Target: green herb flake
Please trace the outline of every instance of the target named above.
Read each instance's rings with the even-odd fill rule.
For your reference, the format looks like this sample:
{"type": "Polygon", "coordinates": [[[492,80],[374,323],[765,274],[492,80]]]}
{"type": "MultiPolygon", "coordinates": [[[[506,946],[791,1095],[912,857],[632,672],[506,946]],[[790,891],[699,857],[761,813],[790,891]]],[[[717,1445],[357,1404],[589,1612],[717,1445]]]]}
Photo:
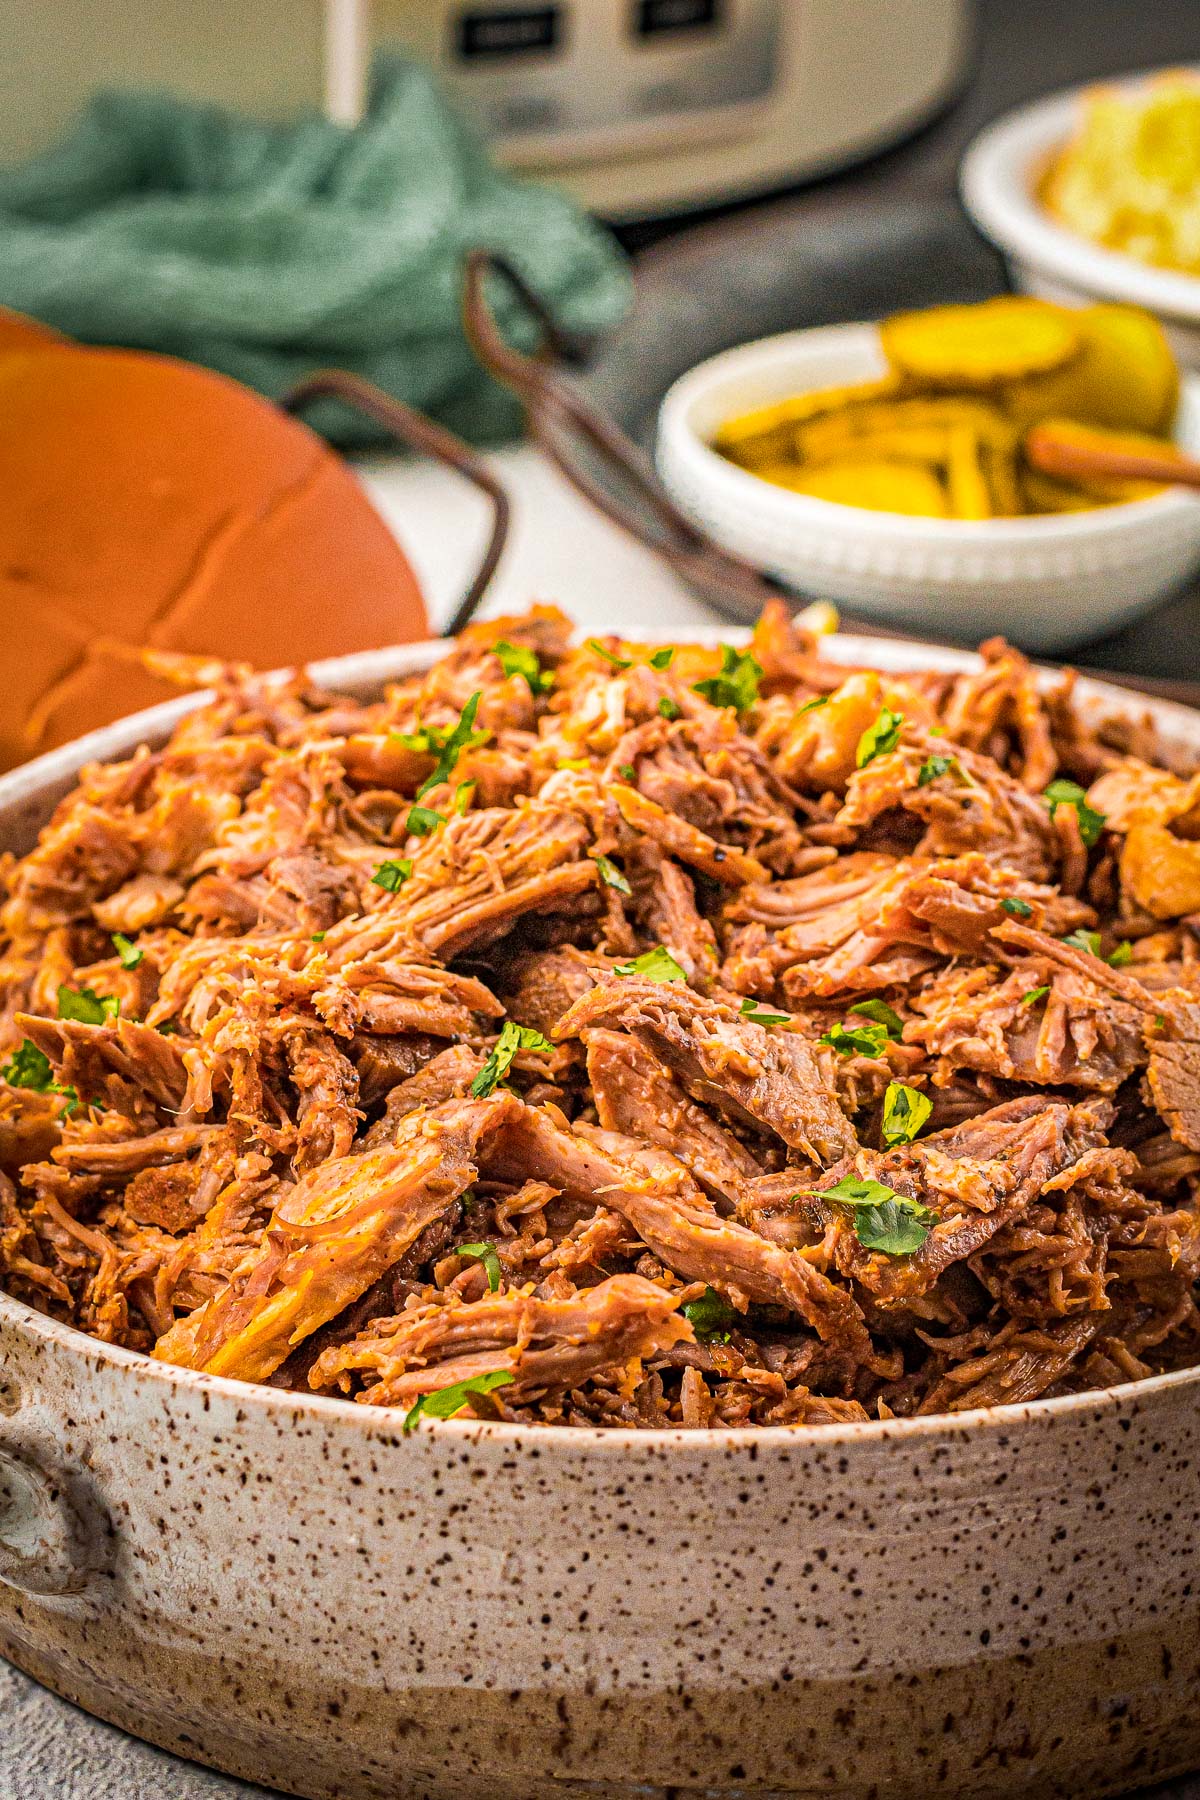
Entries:
{"type": "Polygon", "coordinates": [[[66,1101],[62,1116],[70,1117],[77,1109],[80,1102],[75,1087],[61,1084],[54,1079],[53,1067],[48,1057],[28,1039],[24,1039],[8,1062],[0,1067],[0,1077],[13,1087],[60,1096],[66,1101]]]}
{"type": "Polygon", "coordinates": [[[790,1023],[792,1019],[790,1015],[760,1010],[754,998],[745,998],[740,1004],[740,1014],[749,1021],[768,1029],[776,1025],[790,1023]]]}
{"type": "Polygon", "coordinates": [[[519,1050],[549,1053],[556,1047],[536,1029],[520,1026],[511,1021],[506,1021],[492,1050],[471,1085],[470,1092],[476,1099],[490,1095],[507,1074],[519,1050]]]}
{"type": "Polygon", "coordinates": [[[171,1036],[178,1035],[180,1028],[178,1022],[173,1020],[167,1020],[159,1024],[155,1029],[160,1035],[167,1036],[171,1036]]]}
{"type": "Polygon", "coordinates": [[[322,931],[311,934],[311,940],[313,943],[320,944],[324,942],[326,938],[326,932],[322,931]]]}
{"type": "Polygon", "coordinates": [[[632,896],[632,887],[618,867],[606,855],[598,854],[593,858],[602,883],[628,897],[632,896]]]}
{"type": "Polygon", "coordinates": [[[432,834],[438,827],[446,822],[445,815],[437,811],[414,804],[409,811],[406,822],[406,829],[409,834],[422,837],[432,834]]]}
{"type": "Polygon", "coordinates": [[[806,702],[797,709],[797,717],[828,705],[831,697],[826,693],[815,697],[806,702]]]}
{"type": "Polygon", "coordinates": [[[856,1234],[863,1247],[894,1256],[911,1255],[925,1243],[937,1215],[921,1203],[900,1194],[881,1183],[870,1179],[860,1180],[846,1177],[826,1190],[802,1190],[824,1201],[851,1211],[856,1234]]]}
{"type": "Polygon", "coordinates": [[[452,806],[452,811],[455,816],[466,816],[476,784],[472,779],[458,784],[455,789],[452,806]]]}
{"type": "Polygon", "coordinates": [[[1050,991],[1049,985],[1042,985],[1029,990],[1023,995],[1020,1003],[1024,1006],[1030,1006],[1035,1004],[1041,999],[1048,995],[1050,991]]]}
{"type": "Polygon", "coordinates": [[[632,668],[632,659],[622,657],[608,649],[596,639],[588,639],[585,646],[611,665],[615,670],[622,671],[632,668]]]}
{"type": "Polygon", "coordinates": [[[664,696],[659,699],[657,706],[658,714],[665,719],[672,721],[678,719],[681,715],[681,709],[677,702],[668,696],[664,696]]]}
{"type": "Polygon", "coordinates": [[[555,680],[553,671],[543,670],[538,656],[532,649],[522,646],[516,646],[502,639],[494,645],[494,652],[500,659],[505,677],[519,676],[525,680],[534,696],[546,693],[553,687],[555,680]]]}
{"type": "Polygon", "coordinates": [[[867,728],[860,737],[856,752],[856,766],[861,769],[869,764],[874,758],[891,752],[896,748],[904,721],[904,715],[883,707],[872,725],[867,728]]]}
{"type": "Polygon", "coordinates": [[[144,952],[136,947],[128,937],[118,931],[111,934],[122,967],[129,970],[136,969],[144,959],[144,952]]]}
{"type": "Polygon", "coordinates": [[[489,1393],[514,1381],[513,1372],[504,1370],[497,1370],[467,1378],[460,1382],[420,1397],[408,1411],[403,1422],[403,1430],[406,1435],[412,1432],[422,1416],[444,1419],[452,1418],[467,1407],[471,1395],[489,1393]]]}
{"type": "Polygon", "coordinates": [[[1075,808],[1080,836],[1085,846],[1092,847],[1097,841],[1105,825],[1105,815],[1086,805],[1086,791],[1076,783],[1067,779],[1060,778],[1051,782],[1044,791],[1043,796],[1048,805],[1052,820],[1061,804],[1075,808]]]}
{"type": "Polygon", "coordinates": [[[897,1041],[901,1040],[903,1029],[903,1022],[899,1016],[886,1002],[878,998],[870,998],[850,1005],[849,1013],[866,1017],[884,1026],[888,1037],[897,1041]]]}
{"type": "Polygon", "coordinates": [[[491,735],[487,730],[475,730],[475,721],[482,693],[480,689],[470,696],[453,728],[448,730],[431,727],[412,735],[400,734],[401,740],[411,748],[438,752],[435,768],[418,789],[416,798],[420,800],[427,792],[449,780],[463,751],[485,741],[491,735]]]}
{"type": "Polygon", "coordinates": [[[1064,945],[1072,947],[1099,958],[1101,940],[1099,931],[1090,931],[1080,928],[1065,937],[1061,940],[1064,945]]]}
{"type": "Polygon", "coordinates": [[[53,1083],[53,1066],[43,1051],[26,1038],[22,1042],[9,1061],[0,1068],[0,1075],[10,1086],[41,1092],[51,1091],[53,1083]]]}
{"type": "Polygon", "coordinates": [[[840,1055],[847,1058],[856,1054],[876,1059],[884,1054],[889,1035],[885,1026],[879,1023],[870,1023],[861,1027],[850,1029],[841,1024],[836,1024],[818,1039],[818,1043],[833,1049],[840,1055]]]}
{"type": "Polygon", "coordinates": [[[660,945],[635,959],[614,965],[613,974],[620,978],[638,977],[652,982],[687,981],[686,972],[664,946],[660,945]]]}
{"type": "Polygon", "coordinates": [[[912,1142],[931,1114],[932,1102],[927,1094],[901,1083],[891,1082],[885,1092],[881,1125],[881,1141],[886,1148],[892,1148],[912,1142]]]}
{"type": "MultiPolygon", "coordinates": [[[[388,892],[396,893],[413,872],[413,860],[408,858],[386,860],[377,867],[371,877],[371,882],[388,892]]],[[[325,933],[313,936],[313,941],[323,941],[325,933]]]]}
{"type": "Polygon", "coordinates": [[[682,1315],[692,1325],[696,1338],[702,1342],[727,1342],[739,1316],[729,1301],[710,1286],[706,1286],[703,1295],[682,1306],[682,1315]]]}
{"type": "Polygon", "coordinates": [[[636,776],[636,771],[633,765],[627,763],[617,764],[617,773],[621,776],[622,780],[628,783],[634,781],[636,776]]]}
{"type": "Polygon", "coordinates": [[[487,1241],[456,1246],[456,1254],[476,1259],[484,1266],[490,1293],[498,1291],[502,1273],[499,1259],[494,1245],[487,1241]]]}
{"type": "Polygon", "coordinates": [[[1006,897],[999,902],[1001,910],[1013,917],[1026,919],[1032,916],[1032,908],[1026,901],[1013,897],[1006,897]]]}
{"type": "Polygon", "coordinates": [[[924,787],[957,767],[957,757],[938,754],[927,757],[920,766],[917,782],[918,788],[924,787]]]}
{"type": "Polygon", "coordinates": [[[854,1216],[855,1233],[865,1248],[880,1251],[889,1256],[908,1256],[921,1249],[937,1216],[929,1209],[903,1196],[896,1196],[879,1205],[856,1210],[854,1216]]]}
{"type": "Polygon", "coordinates": [[[662,671],[669,668],[675,654],[675,646],[666,646],[654,652],[649,659],[650,666],[656,670],[662,671]]]}
{"type": "Polygon", "coordinates": [[[85,986],[76,991],[64,984],[59,986],[57,992],[58,1015],[60,1019],[98,1025],[119,1017],[120,1001],[117,996],[97,994],[94,990],[85,986]]]}
{"type": "Polygon", "coordinates": [[[757,702],[759,684],[765,671],[750,652],[740,652],[732,646],[721,644],[722,659],[721,672],[716,676],[702,680],[694,684],[693,690],[717,707],[733,707],[739,712],[746,711],[757,702]]]}
{"type": "Polygon", "coordinates": [[[1119,942],[1107,959],[1110,966],[1117,968],[1128,966],[1133,961],[1133,953],[1131,941],[1126,939],[1119,942]]]}

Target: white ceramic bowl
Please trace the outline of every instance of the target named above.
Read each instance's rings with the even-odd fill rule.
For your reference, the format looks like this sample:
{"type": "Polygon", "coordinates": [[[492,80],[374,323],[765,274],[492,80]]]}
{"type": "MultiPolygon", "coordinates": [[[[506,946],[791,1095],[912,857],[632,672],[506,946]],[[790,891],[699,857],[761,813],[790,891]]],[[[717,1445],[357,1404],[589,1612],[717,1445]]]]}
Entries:
{"type": "MultiPolygon", "coordinates": [[[[170,1749],[310,1800],[839,1800],[1099,1800],[1196,1767],[1200,1753],[1200,1367],[1109,1389],[952,1415],[795,1428],[637,1431],[432,1420],[405,1437],[394,1410],[258,1386],[169,1365],[84,1335],[0,1292],[0,1653],[87,1710],[170,1749]]],[[[116,723],[0,778],[0,849],[24,854],[83,763],[162,743],[195,696],[116,723]]],[[[421,643],[316,665],[317,682],[373,700],[385,682],[428,665],[449,646],[421,643]]],[[[1076,691],[1085,707],[1153,717],[1172,749],[1200,752],[1200,714],[1082,680],[1076,691]]],[[[824,646],[830,659],[888,669],[978,667],[976,658],[913,643],[841,637],[824,646]]]]}
{"type": "MultiPolygon", "coordinates": [[[[1038,202],[1034,185],[1052,153],[1068,138],[1078,119],[1087,86],[1059,93],[1004,116],[976,138],[963,160],[960,179],[963,202],[975,223],[1006,255],[1014,283],[1024,291],[1067,302],[1118,301],[1139,305],[1159,316],[1182,366],[1200,369],[1200,277],[1154,267],[1098,245],[1058,224],[1038,202]]],[[[1142,86],[1158,72],[1149,71],[1114,86],[1132,89],[1142,86]]]]}
{"type": "MultiPolygon", "coordinates": [[[[710,447],[711,436],[729,416],[811,389],[870,378],[886,368],[874,324],[851,324],[789,333],[751,343],[700,364],[671,386],[660,410],[657,455],[661,477],[677,501],[722,544],[764,568],[798,591],[851,604],[858,612],[943,636],[977,640],[999,632],[1028,650],[1064,650],[1113,631],[1180,585],[1200,561],[1200,501],[1183,490],[1170,490],[1148,499],[1082,513],[976,522],[912,517],[848,507],[779,488],[727,461],[710,447]]],[[[1200,450],[1200,377],[1184,380],[1176,436],[1187,449],[1200,450]]]]}

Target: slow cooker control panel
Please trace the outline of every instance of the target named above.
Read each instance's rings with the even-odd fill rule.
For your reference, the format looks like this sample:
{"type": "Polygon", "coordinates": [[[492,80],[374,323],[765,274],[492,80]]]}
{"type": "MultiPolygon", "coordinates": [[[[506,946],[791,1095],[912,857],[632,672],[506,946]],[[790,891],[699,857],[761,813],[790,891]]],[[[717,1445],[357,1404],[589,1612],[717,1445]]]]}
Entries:
{"type": "Polygon", "coordinates": [[[469,0],[449,8],[441,49],[440,78],[491,138],[503,140],[508,154],[567,159],[641,150],[677,139],[682,128],[689,136],[718,137],[736,129],[739,117],[772,95],[779,74],[782,0],[558,0],[554,3],[519,5],[469,0]]]}

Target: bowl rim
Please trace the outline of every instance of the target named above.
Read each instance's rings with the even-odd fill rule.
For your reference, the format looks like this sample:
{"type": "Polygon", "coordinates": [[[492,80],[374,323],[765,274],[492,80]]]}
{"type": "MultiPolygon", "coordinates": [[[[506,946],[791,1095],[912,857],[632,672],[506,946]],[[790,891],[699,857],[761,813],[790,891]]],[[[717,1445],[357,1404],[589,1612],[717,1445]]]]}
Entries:
{"type": "MultiPolygon", "coordinates": [[[[660,463],[675,453],[709,483],[722,483],[727,499],[743,501],[794,526],[828,533],[912,543],[926,549],[989,549],[1017,552],[1138,534],[1168,520],[1183,519],[1199,503],[1190,491],[1177,487],[1140,499],[1069,513],[975,520],[931,518],[854,507],[781,488],[720,456],[692,422],[691,411],[717,385],[733,376],[741,365],[769,368],[774,359],[782,365],[795,350],[841,346],[850,351],[878,344],[879,321],[857,321],[778,333],[732,347],[695,365],[674,381],[661,402],[658,418],[657,455],[660,463]]],[[[1180,398],[1200,420],[1200,373],[1180,370],[1180,398]]],[[[821,383],[794,392],[817,391],[821,383]]]]}
{"type": "MultiPolygon", "coordinates": [[[[569,1446],[616,1455],[691,1451],[701,1458],[710,1451],[767,1453],[835,1445],[850,1447],[942,1436],[957,1439],[1094,1412],[1116,1415],[1139,1411],[1143,1403],[1178,1387],[1200,1387],[1200,1363],[1118,1385],[954,1413],[800,1426],[722,1426],[703,1431],[665,1426],[625,1431],[611,1428],[424,1418],[414,1435],[446,1436],[453,1442],[495,1440],[502,1445],[564,1450],[569,1446]]],[[[47,1315],[0,1289],[0,1317],[21,1335],[74,1356],[197,1395],[215,1395],[243,1411],[252,1405],[278,1415],[304,1415],[394,1442],[402,1432],[401,1409],[269,1386],[169,1364],[144,1352],[109,1343],[47,1315]]],[[[202,690],[125,717],[0,776],[0,813],[68,792],[85,763],[129,757],[140,745],[163,741],[175,724],[211,696],[202,690]]],[[[368,690],[430,666],[453,648],[453,640],[435,639],[310,664],[314,681],[342,691],[368,690]]],[[[921,666],[967,671],[981,667],[977,653],[911,640],[838,633],[822,641],[829,660],[850,665],[867,661],[893,674],[921,666]]],[[[1200,711],[1173,701],[1133,693],[1092,677],[1079,677],[1075,692],[1089,709],[1148,713],[1172,741],[1200,754],[1200,711]]],[[[646,642],[746,642],[749,628],[704,623],[673,633],[649,632],[646,642]]],[[[1055,679],[1061,664],[1039,670],[1045,683],[1055,679]]]]}
{"type": "Polygon", "coordinates": [[[1135,303],[1167,319],[1184,324],[1200,324],[1200,277],[1143,263],[1128,254],[1098,245],[1054,220],[1036,201],[1029,183],[1031,165],[1061,143],[1078,117],[1082,100],[1098,87],[1135,92],[1158,78],[1183,69],[1200,75],[1200,63],[1178,63],[1079,84],[1008,112],[982,130],[969,145],[960,164],[959,190],[966,211],[978,228],[1010,256],[1027,260],[1038,270],[1105,299],[1135,303]]]}

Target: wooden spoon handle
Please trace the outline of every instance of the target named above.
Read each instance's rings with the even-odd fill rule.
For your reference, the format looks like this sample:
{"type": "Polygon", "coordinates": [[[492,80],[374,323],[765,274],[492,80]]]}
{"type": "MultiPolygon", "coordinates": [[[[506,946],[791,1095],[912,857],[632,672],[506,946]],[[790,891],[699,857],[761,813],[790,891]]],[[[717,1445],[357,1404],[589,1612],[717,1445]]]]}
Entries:
{"type": "Polygon", "coordinates": [[[1079,443],[1057,434],[1051,425],[1039,425],[1032,427],[1025,438],[1024,453],[1031,465],[1046,474],[1071,479],[1098,477],[1144,480],[1200,488],[1200,460],[1187,456],[1124,451],[1079,443]]]}

